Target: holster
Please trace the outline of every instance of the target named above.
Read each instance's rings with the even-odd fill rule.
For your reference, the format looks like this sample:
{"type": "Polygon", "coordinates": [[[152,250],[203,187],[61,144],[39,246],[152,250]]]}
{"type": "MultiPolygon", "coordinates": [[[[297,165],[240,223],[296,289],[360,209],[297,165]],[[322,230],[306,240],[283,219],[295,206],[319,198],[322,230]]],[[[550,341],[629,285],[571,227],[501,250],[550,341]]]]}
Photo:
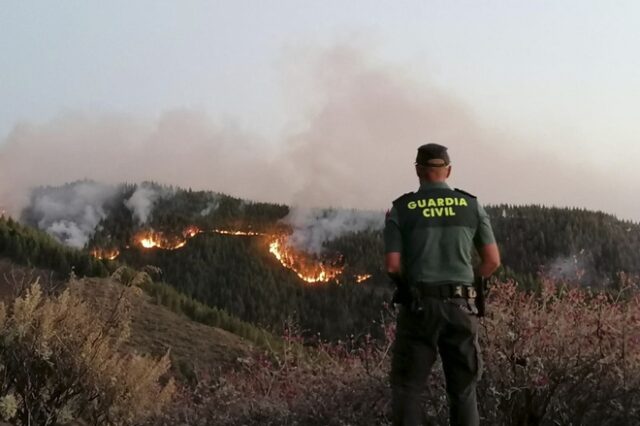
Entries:
{"type": "Polygon", "coordinates": [[[408,288],[400,287],[396,287],[396,288],[393,294],[392,301],[390,301],[394,304],[399,304],[405,306],[409,306],[411,303],[411,295],[408,288]]]}
{"type": "Polygon", "coordinates": [[[476,291],[475,303],[478,312],[477,315],[479,317],[484,317],[486,314],[486,295],[488,288],[488,279],[484,278],[480,276],[476,276],[474,282],[474,287],[476,291]]]}
{"type": "Polygon", "coordinates": [[[415,286],[411,286],[405,278],[399,275],[395,275],[390,275],[390,277],[396,286],[396,289],[393,295],[392,303],[399,304],[403,306],[413,313],[421,313],[424,309],[422,305],[421,298],[415,286]]]}

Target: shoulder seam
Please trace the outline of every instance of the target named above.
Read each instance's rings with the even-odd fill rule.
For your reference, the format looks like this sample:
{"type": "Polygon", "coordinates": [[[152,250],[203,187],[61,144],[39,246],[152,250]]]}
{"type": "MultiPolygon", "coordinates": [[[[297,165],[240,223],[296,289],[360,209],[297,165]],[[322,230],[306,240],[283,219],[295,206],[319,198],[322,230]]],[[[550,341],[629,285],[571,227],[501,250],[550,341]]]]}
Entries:
{"type": "Polygon", "coordinates": [[[458,188],[454,188],[454,190],[461,193],[471,197],[475,199],[477,198],[476,196],[470,193],[458,188]]]}
{"type": "Polygon", "coordinates": [[[407,192],[409,193],[406,193],[394,200],[392,204],[394,204],[404,198],[415,193],[411,192],[407,192]]]}

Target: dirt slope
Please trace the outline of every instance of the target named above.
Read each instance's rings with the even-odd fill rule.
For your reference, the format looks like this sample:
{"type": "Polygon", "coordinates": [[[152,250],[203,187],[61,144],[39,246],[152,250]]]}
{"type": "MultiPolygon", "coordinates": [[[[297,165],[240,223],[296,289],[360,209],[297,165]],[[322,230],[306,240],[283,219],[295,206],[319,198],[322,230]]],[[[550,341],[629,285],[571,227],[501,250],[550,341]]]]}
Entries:
{"type": "MultiPolygon", "coordinates": [[[[139,353],[161,356],[169,349],[175,372],[180,376],[187,378],[195,371],[205,371],[213,373],[235,367],[237,358],[246,356],[254,349],[251,343],[234,334],[221,329],[194,322],[183,315],[177,314],[162,306],[152,302],[151,298],[141,291],[132,296],[133,314],[132,331],[128,348],[139,353]]],[[[0,258],[0,299],[6,303],[13,299],[19,288],[38,279],[44,289],[62,290],[64,282],[55,279],[50,271],[43,270],[17,265],[8,259],[0,258]]],[[[111,279],[93,278],[80,279],[80,286],[83,297],[96,307],[96,315],[104,307],[110,305],[106,301],[116,299],[124,287],[111,279]]]]}
{"type": "MultiPolygon", "coordinates": [[[[140,291],[132,299],[133,326],[129,344],[130,348],[138,352],[159,356],[170,350],[175,369],[183,372],[203,369],[212,372],[233,368],[238,358],[243,357],[253,350],[253,346],[242,338],[224,330],[194,322],[182,315],[174,313],[162,306],[153,303],[150,297],[140,291]]],[[[90,278],[82,280],[83,296],[97,307],[108,305],[107,300],[116,298],[123,289],[122,285],[109,279],[90,278]]]]}

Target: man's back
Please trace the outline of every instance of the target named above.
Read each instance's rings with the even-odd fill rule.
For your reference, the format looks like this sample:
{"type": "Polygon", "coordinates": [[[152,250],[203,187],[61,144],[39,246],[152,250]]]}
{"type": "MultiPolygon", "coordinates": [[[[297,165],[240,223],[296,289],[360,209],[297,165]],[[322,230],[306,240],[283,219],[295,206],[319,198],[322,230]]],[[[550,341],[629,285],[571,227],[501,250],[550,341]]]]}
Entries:
{"type": "Polygon", "coordinates": [[[474,280],[472,257],[474,247],[479,251],[481,261],[477,271],[481,277],[488,277],[499,264],[499,255],[488,216],[475,197],[463,191],[451,189],[445,182],[452,170],[446,147],[434,143],[419,147],[416,162],[416,173],[420,179],[420,190],[406,194],[395,200],[387,216],[384,233],[386,270],[399,287],[400,295],[397,299],[403,305],[398,315],[391,373],[393,425],[412,426],[422,424],[423,417],[420,402],[421,390],[438,355],[442,357],[450,409],[451,425],[477,426],[479,421],[475,388],[481,372],[481,360],[477,337],[478,329],[476,293],[472,287],[474,280]]]}
{"type": "Polygon", "coordinates": [[[403,263],[405,278],[411,283],[420,282],[430,284],[460,283],[471,284],[474,279],[472,260],[474,246],[479,246],[495,242],[486,213],[474,196],[463,191],[451,189],[445,182],[422,182],[419,191],[406,194],[394,201],[385,230],[385,240],[387,252],[396,251],[403,253],[403,263]]]}

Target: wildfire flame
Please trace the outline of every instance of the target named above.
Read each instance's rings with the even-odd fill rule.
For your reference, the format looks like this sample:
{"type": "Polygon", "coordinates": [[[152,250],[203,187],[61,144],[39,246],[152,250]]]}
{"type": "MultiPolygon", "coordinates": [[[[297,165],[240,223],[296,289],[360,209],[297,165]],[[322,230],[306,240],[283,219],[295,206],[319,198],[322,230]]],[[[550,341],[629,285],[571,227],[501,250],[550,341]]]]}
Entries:
{"type": "MultiPolygon", "coordinates": [[[[185,246],[190,235],[187,230],[183,234],[183,238],[167,237],[162,232],[146,231],[139,234],[135,237],[135,241],[140,244],[145,249],[157,248],[165,250],[174,250],[179,249],[185,246]]],[[[191,232],[195,232],[193,229],[191,232]]]]}
{"type": "Polygon", "coordinates": [[[191,227],[186,228],[184,232],[183,233],[184,236],[188,238],[192,238],[202,232],[198,227],[194,226],[189,226],[191,227]]]}
{"type": "Polygon", "coordinates": [[[269,245],[269,250],[283,266],[293,271],[303,280],[309,283],[327,282],[335,278],[342,273],[342,268],[315,262],[296,253],[294,249],[286,245],[283,237],[276,237],[269,245]]]}
{"type": "Polygon", "coordinates": [[[120,253],[118,249],[107,249],[95,248],[91,250],[91,254],[96,258],[102,260],[114,260],[118,257],[120,253]]]}
{"type": "Polygon", "coordinates": [[[258,232],[250,231],[232,230],[214,229],[212,232],[219,234],[225,235],[242,236],[262,236],[266,235],[266,234],[258,232]]]}
{"type": "MultiPolygon", "coordinates": [[[[308,283],[319,283],[331,281],[342,274],[344,267],[333,263],[322,262],[315,258],[299,251],[288,245],[286,235],[272,235],[261,232],[248,230],[216,229],[204,231],[195,226],[189,226],[182,233],[182,237],[170,237],[161,232],[150,230],[139,233],[134,239],[135,243],[146,249],[176,250],[185,246],[190,239],[201,233],[208,232],[222,235],[239,236],[267,236],[269,243],[269,251],[280,263],[284,267],[293,271],[299,278],[308,283]]],[[[118,250],[93,249],[91,253],[95,258],[114,260],[119,254],[118,250]]],[[[360,283],[370,278],[369,274],[355,275],[356,282],[360,283]]]]}
{"type": "MultiPolygon", "coordinates": [[[[192,238],[201,233],[206,232],[195,226],[188,226],[182,233],[182,239],[178,238],[172,238],[165,236],[162,232],[148,231],[142,232],[135,237],[134,240],[145,249],[157,248],[165,250],[175,250],[184,247],[189,239],[192,238]]],[[[253,231],[214,229],[209,232],[223,235],[244,236],[262,236],[267,234],[253,231]]]]}
{"type": "Polygon", "coordinates": [[[361,275],[356,275],[356,281],[357,283],[361,283],[366,280],[370,278],[371,276],[371,274],[363,274],[361,275]]]}

